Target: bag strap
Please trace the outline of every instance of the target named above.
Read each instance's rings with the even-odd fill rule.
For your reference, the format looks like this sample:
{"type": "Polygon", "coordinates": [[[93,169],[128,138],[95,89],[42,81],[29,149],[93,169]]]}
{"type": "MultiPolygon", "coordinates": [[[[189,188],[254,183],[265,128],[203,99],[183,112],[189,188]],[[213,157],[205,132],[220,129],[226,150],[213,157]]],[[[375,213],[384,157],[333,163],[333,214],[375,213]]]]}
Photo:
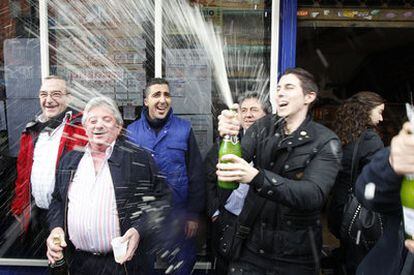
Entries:
{"type": "Polygon", "coordinates": [[[246,239],[250,233],[251,229],[251,227],[259,213],[262,209],[266,201],[266,199],[262,197],[257,195],[255,201],[257,206],[251,209],[250,210],[245,217],[244,221],[240,221],[240,219],[237,225],[236,236],[242,239],[246,239]]]}
{"type": "Polygon", "coordinates": [[[358,157],[359,150],[359,146],[361,142],[364,138],[367,130],[364,130],[359,137],[356,142],[354,146],[353,154],[352,158],[351,167],[350,186],[349,192],[353,192],[353,184],[356,179],[355,177],[359,167],[359,161],[360,159],[358,157]]]}

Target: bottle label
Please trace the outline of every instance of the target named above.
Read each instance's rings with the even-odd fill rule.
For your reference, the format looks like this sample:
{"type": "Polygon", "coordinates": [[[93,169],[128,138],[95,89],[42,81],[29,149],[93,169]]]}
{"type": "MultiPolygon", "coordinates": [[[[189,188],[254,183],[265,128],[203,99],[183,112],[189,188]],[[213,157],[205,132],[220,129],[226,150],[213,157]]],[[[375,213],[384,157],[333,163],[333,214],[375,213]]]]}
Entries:
{"type": "Polygon", "coordinates": [[[238,136],[231,136],[231,142],[234,146],[235,145],[239,143],[238,136]]]}
{"type": "Polygon", "coordinates": [[[405,232],[409,235],[411,236],[414,235],[414,209],[408,208],[403,206],[404,225],[405,232]]]}

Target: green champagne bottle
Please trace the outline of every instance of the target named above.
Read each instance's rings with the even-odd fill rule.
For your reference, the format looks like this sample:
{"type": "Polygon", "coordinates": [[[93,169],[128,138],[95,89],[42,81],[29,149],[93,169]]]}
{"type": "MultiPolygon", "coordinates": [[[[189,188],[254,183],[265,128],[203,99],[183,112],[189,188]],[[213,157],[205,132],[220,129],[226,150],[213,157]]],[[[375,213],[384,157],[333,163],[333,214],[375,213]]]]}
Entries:
{"type": "MultiPolygon", "coordinates": [[[[219,162],[224,163],[226,162],[222,161],[221,160],[222,156],[229,154],[233,154],[239,157],[242,157],[242,153],[240,141],[239,142],[238,136],[235,136],[225,135],[221,143],[219,151],[219,162]]],[[[218,185],[220,188],[233,190],[238,188],[239,184],[238,182],[232,182],[218,181],[218,185]]]]}
{"type": "Polygon", "coordinates": [[[401,198],[401,202],[403,209],[403,216],[405,236],[406,239],[411,239],[414,234],[414,175],[406,175],[403,179],[401,186],[400,194],[401,198]]]}

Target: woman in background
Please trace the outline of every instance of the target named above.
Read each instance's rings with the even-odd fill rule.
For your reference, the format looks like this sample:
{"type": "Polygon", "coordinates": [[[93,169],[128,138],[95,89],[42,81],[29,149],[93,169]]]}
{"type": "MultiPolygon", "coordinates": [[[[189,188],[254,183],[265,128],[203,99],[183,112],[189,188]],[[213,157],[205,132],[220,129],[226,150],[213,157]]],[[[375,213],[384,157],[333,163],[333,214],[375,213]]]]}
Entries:
{"type": "Polygon", "coordinates": [[[360,242],[358,243],[347,240],[341,238],[340,229],[343,217],[344,207],[348,199],[350,193],[354,191],[355,182],[362,169],[371,159],[374,154],[385,146],[376,130],[376,126],[383,120],[382,115],[385,105],[385,100],[379,95],[373,92],[359,92],[348,99],[338,108],[336,116],[335,132],[341,140],[343,153],[342,164],[342,168],[338,174],[336,180],[335,185],[332,191],[332,200],[328,212],[328,222],[330,230],[341,242],[341,250],[343,265],[335,274],[355,274],[356,268],[368,252],[370,248],[360,242]],[[356,168],[351,180],[351,170],[355,145],[359,142],[354,166],[356,168]]]}

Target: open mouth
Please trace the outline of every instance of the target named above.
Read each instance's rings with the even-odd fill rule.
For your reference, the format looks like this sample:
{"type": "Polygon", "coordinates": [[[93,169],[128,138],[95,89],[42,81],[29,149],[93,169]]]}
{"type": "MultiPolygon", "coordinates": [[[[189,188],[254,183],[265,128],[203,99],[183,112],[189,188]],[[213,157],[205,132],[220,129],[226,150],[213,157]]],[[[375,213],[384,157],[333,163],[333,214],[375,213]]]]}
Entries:
{"type": "Polygon", "coordinates": [[[54,105],[56,106],[45,106],[46,109],[53,109],[58,107],[58,105],[54,105]]]}
{"type": "Polygon", "coordinates": [[[288,104],[288,102],[280,102],[279,105],[280,108],[283,108],[287,106],[288,104]]]}
{"type": "Polygon", "coordinates": [[[167,106],[163,107],[158,107],[156,108],[157,112],[162,113],[166,112],[167,110],[167,106]]]}

